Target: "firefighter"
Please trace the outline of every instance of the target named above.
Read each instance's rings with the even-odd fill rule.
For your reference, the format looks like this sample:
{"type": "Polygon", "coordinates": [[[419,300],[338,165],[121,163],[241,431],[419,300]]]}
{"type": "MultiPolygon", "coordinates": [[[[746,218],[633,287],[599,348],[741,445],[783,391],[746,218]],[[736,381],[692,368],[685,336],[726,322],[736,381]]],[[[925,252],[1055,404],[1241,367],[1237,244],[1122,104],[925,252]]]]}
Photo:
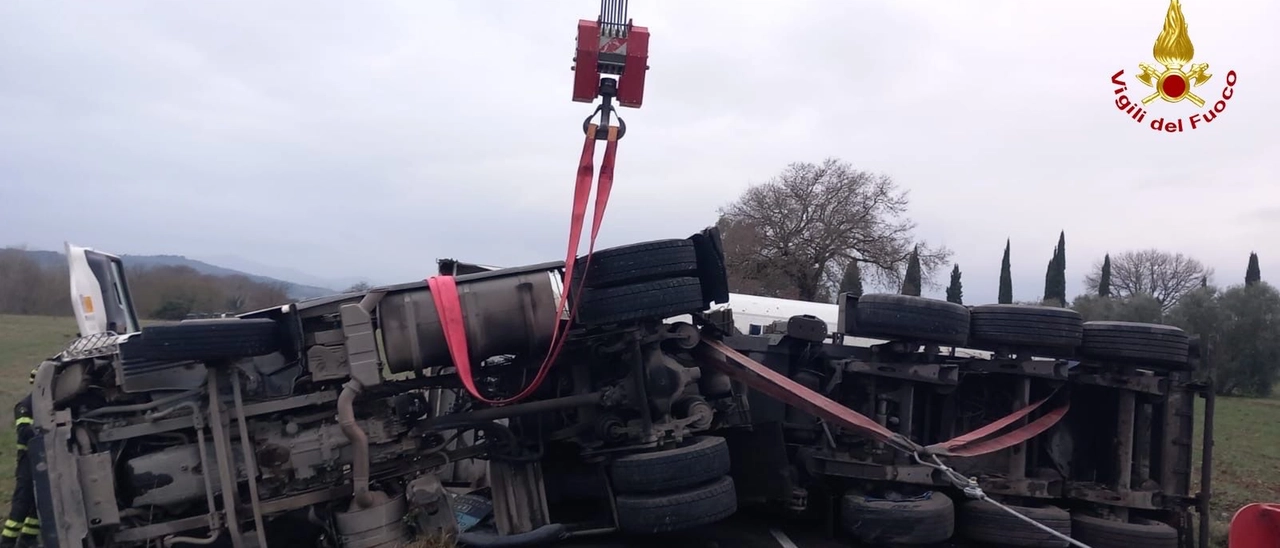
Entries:
{"type": "MultiPolygon", "coordinates": [[[[35,500],[32,465],[27,454],[27,445],[34,436],[33,422],[31,408],[32,397],[29,391],[14,408],[15,426],[17,436],[15,478],[10,512],[0,537],[0,548],[22,547],[33,548],[39,545],[39,522],[35,500]]],[[[36,372],[32,369],[30,378],[33,384],[36,372]]]]}

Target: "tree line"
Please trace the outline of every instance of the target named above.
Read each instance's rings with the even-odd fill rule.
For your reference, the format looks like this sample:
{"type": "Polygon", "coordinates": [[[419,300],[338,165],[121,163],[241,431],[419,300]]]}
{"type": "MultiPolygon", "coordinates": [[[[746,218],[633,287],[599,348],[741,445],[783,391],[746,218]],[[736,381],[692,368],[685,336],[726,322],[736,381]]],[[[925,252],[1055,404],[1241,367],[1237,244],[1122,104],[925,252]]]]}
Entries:
{"type": "Polygon", "coordinates": [[[1250,253],[1242,282],[1221,287],[1211,282],[1213,271],[1196,260],[1178,253],[1150,249],[1122,253],[1113,258],[1108,253],[1085,279],[1087,293],[1076,298],[1071,305],[1087,320],[1111,320],[1171,324],[1182,328],[1206,344],[1217,393],[1225,395],[1270,396],[1280,378],[1280,291],[1262,279],[1257,253],[1250,253]]]}
{"type": "MultiPolygon", "coordinates": [[[[193,315],[248,312],[289,302],[285,284],[258,282],[242,275],[220,276],[201,273],[187,266],[160,266],[148,267],[126,266],[126,275],[137,313],[146,319],[178,320],[193,315]]],[[[0,249],[0,314],[67,316],[72,314],[70,295],[69,274],[65,266],[44,266],[19,247],[0,249]]]]}
{"type": "MultiPolygon", "coordinates": [[[[923,287],[938,287],[932,279],[947,266],[951,267],[945,294],[948,301],[964,304],[961,265],[950,262],[952,251],[914,238],[915,225],[906,215],[908,196],[889,176],[858,170],[845,161],[829,158],[819,163],[793,163],[770,180],[749,187],[739,198],[720,210],[717,225],[721,230],[732,292],[831,303],[840,293],[863,294],[865,284],[918,297],[923,287]]],[[[1243,283],[1220,288],[1210,283],[1214,271],[1189,255],[1157,249],[1139,249],[1110,254],[1095,262],[1084,280],[1086,293],[1069,299],[1066,287],[1066,237],[1061,231],[1047,263],[1041,300],[1020,303],[1074,308],[1087,320],[1112,320],[1175,324],[1209,345],[1218,391],[1223,394],[1268,395],[1280,374],[1280,292],[1262,280],[1256,253],[1250,255],[1243,283]]],[[[1013,304],[1011,244],[1006,240],[998,283],[998,303],[1013,304]]]]}

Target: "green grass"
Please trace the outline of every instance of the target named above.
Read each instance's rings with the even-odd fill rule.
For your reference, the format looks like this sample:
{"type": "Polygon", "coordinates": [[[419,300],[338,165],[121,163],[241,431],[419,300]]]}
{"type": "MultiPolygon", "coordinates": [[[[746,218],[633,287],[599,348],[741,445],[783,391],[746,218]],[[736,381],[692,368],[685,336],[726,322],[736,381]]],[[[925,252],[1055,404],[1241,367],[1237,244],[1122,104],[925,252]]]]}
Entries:
{"type": "Polygon", "coordinates": [[[13,415],[13,405],[29,391],[30,371],[36,367],[45,359],[59,352],[76,337],[77,328],[73,317],[52,317],[0,315],[0,512],[7,515],[12,489],[13,468],[15,461],[15,435],[13,415]]]}
{"type": "MultiPolygon", "coordinates": [[[[1252,502],[1280,502],[1280,399],[1220,398],[1216,400],[1214,432],[1211,515],[1214,523],[1212,531],[1215,546],[1226,547],[1226,530],[1232,516],[1240,507],[1252,502]]],[[[1203,425],[1202,417],[1203,401],[1197,401],[1196,433],[1196,482],[1198,490],[1199,466],[1202,461],[1199,443],[1203,425]]]]}
{"type": "MultiPolygon", "coordinates": [[[[1214,535],[1225,548],[1226,525],[1235,511],[1246,503],[1280,501],[1280,399],[1218,398],[1216,408],[1212,514],[1215,524],[1214,535]]],[[[14,437],[12,406],[29,388],[29,372],[44,359],[58,352],[76,336],[74,318],[0,315],[0,446],[0,478],[11,478],[14,461],[14,437]]],[[[7,512],[12,486],[9,481],[0,480],[0,512],[7,512]]],[[[1198,414],[1196,425],[1196,465],[1198,470],[1200,460],[1199,441],[1203,425],[1198,414]]]]}

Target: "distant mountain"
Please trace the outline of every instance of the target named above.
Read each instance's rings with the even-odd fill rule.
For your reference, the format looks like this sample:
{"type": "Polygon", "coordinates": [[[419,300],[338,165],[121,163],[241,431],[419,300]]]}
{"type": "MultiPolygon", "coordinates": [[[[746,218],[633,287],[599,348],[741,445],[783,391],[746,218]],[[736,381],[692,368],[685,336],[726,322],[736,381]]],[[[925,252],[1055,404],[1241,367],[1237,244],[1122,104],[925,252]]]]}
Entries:
{"type": "MultiPolygon", "coordinates": [[[[228,268],[176,255],[122,255],[121,259],[127,267],[151,268],[161,266],[185,266],[203,274],[218,276],[242,275],[258,283],[275,283],[284,285],[290,299],[299,300],[335,294],[341,291],[326,287],[298,283],[228,268]]],[[[28,255],[44,267],[65,269],[67,264],[65,254],[61,252],[42,250],[26,250],[28,255]]]]}
{"type": "Polygon", "coordinates": [[[205,256],[198,259],[208,263],[245,272],[252,272],[258,275],[284,280],[289,280],[294,283],[319,287],[343,289],[348,288],[358,283],[364,283],[371,286],[386,285],[385,281],[377,281],[363,277],[351,277],[329,278],[321,277],[299,269],[265,264],[241,257],[232,255],[205,256]]]}

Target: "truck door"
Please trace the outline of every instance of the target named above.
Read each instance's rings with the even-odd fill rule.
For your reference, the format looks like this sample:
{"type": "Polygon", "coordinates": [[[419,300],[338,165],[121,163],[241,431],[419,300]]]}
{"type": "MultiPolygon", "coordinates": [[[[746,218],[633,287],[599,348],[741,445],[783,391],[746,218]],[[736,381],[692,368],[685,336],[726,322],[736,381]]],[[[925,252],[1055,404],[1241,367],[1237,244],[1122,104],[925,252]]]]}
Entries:
{"type": "Polygon", "coordinates": [[[125,277],[123,263],[119,257],[87,248],[79,247],[66,243],[66,252],[70,274],[70,285],[72,302],[81,337],[106,332],[121,334],[137,332],[140,327],[125,277]]]}

